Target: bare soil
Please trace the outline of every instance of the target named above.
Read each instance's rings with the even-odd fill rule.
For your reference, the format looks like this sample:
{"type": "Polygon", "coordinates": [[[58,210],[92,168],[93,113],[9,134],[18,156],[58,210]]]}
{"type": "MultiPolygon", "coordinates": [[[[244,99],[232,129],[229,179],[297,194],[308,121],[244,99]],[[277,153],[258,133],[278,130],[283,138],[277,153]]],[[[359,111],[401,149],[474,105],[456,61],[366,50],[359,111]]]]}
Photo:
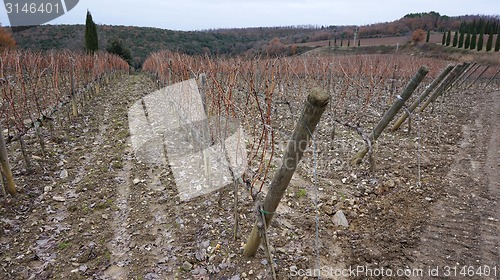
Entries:
{"type": "MultiPolygon", "coordinates": [[[[272,279],[269,261],[263,249],[253,258],[244,258],[241,250],[257,214],[247,186],[240,186],[239,231],[234,241],[233,191],[229,188],[185,202],[179,200],[172,173],[167,166],[150,166],[137,160],[131,147],[126,110],[138,99],[156,89],[155,83],[146,75],[138,74],[116,79],[85,105],[79,116],[70,121],[63,111],[56,120],[54,138],[45,130],[45,156],[41,151],[37,138],[33,134],[26,139],[34,171],[27,172],[17,141],[8,147],[20,194],[15,198],[4,198],[0,214],[0,279],[272,279]]],[[[355,149],[362,143],[356,133],[338,125],[332,141],[332,117],[327,111],[317,130],[318,169],[314,169],[313,150],[308,151],[281,204],[269,230],[271,249],[278,279],[313,279],[308,273],[319,265],[326,269],[345,269],[363,267],[391,270],[394,274],[400,269],[423,270],[415,279],[431,279],[428,270],[439,266],[441,279],[446,266],[496,267],[496,276],[472,275],[472,279],[499,279],[500,180],[499,176],[500,156],[500,91],[490,89],[486,91],[469,90],[452,93],[433,112],[413,117],[411,131],[386,132],[375,146],[375,171],[370,171],[367,162],[353,168],[347,164],[355,149]],[[351,225],[347,228],[335,224],[333,215],[342,209],[351,225]]],[[[405,277],[359,274],[331,278],[347,279],[411,279],[412,275],[405,277]]],[[[285,125],[278,136],[279,146],[284,144],[293,123],[293,115],[280,119],[285,125]]],[[[277,105],[278,114],[286,112],[289,107],[277,105]]]]}

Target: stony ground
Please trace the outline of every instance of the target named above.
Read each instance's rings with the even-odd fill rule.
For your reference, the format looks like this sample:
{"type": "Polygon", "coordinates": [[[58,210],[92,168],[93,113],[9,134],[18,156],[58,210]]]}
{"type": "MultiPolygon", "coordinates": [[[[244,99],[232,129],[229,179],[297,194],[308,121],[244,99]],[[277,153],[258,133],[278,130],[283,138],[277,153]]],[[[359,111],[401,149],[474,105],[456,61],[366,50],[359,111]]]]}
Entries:
{"type": "MultiPolygon", "coordinates": [[[[155,83],[142,73],[115,79],[81,109],[80,115],[70,120],[63,111],[56,119],[54,138],[45,130],[45,156],[41,151],[37,137],[26,138],[33,171],[28,173],[17,142],[8,147],[20,194],[15,198],[3,198],[0,213],[0,279],[272,279],[270,263],[264,251],[260,249],[255,258],[243,258],[242,249],[256,215],[255,206],[245,186],[239,188],[238,231],[234,240],[233,191],[229,188],[185,202],[179,200],[172,173],[167,166],[150,166],[137,160],[131,147],[126,110],[139,98],[155,90],[155,83]]],[[[420,123],[413,121],[412,130],[384,134],[375,148],[375,171],[370,171],[366,162],[355,168],[346,164],[360,140],[356,133],[347,128],[337,127],[332,140],[332,119],[328,111],[318,129],[318,181],[313,185],[314,170],[313,151],[308,151],[282,202],[269,231],[271,249],[278,279],[301,279],[320,263],[324,279],[339,269],[344,269],[366,267],[379,274],[372,276],[360,273],[334,278],[383,279],[402,279],[395,276],[380,275],[381,271],[414,272],[405,278],[430,279],[429,269],[439,268],[439,277],[445,277],[446,267],[457,269],[457,280],[462,266],[475,268],[472,279],[498,279],[500,252],[498,233],[500,224],[499,199],[499,129],[500,94],[491,88],[486,91],[462,91],[451,94],[433,113],[422,114],[420,123]],[[348,228],[335,224],[334,214],[341,209],[350,223],[348,228]],[[489,274],[477,275],[479,267],[484,273],[488,266],[489,274]],[[316,240],[316,217],[318,222],[318,236],[316,240]]],[[[278,141],[284,142],[287,136],[284,130],[278,141]]]]}

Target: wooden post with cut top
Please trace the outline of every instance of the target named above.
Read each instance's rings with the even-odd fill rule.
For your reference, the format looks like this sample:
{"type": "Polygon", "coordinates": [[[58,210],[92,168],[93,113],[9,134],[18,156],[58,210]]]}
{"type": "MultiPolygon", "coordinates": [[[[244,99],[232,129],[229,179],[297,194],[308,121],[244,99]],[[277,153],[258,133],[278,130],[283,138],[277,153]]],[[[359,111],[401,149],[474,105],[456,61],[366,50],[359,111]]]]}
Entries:
{"type": "MultiPolygon", "coordinates": [[[[382,133],[389,123],[393,120],[395,116],[403,106],[418,86],[422,81],[429,71],[429,68],[426,66],[422,66],[411,80],[401,95],[397,99],[394,103],[384,115],[375,128],[374,128],[369,136],[369,141],[373,144],[378,138],[382,133]]],[[[351,161],[351,165],[359,164],[370,149],[366,146],[357,153],[351,161]]]]}
{"type": "MultiPolygon", "coordinates": [[[[267,229],[297,167],[320,119],[329,101],[329,95],[324,91],[318,88],[314,88],[308,96],[301,115],[296,125],[290,140],[288,142],[286,150],[283,156],[281,166],[275,175],[271,183],[262,207],[262,213],[265,218],[265,222],[262,226],[264,231],[267,229]]],[[[254,224],[253,229],[246,243],[243,254],[246,256],[254,256],[257,251],[262,239],[259,230],[259,223],[262,219],[257,218],[254,224]]]]}
{"type": "Polygon", "coordinates": [[[453,68],[453,64],[448,64],[447,66],[440,74],[414,102],[409,106],[408,111],[405,111],[402,116],[398,119],[396,123],[392,126],[391,131],[396,131],[405,121],[416,108],[423,102],[424,102],[429,95],[443,80],[450,73],[453,68]]]}

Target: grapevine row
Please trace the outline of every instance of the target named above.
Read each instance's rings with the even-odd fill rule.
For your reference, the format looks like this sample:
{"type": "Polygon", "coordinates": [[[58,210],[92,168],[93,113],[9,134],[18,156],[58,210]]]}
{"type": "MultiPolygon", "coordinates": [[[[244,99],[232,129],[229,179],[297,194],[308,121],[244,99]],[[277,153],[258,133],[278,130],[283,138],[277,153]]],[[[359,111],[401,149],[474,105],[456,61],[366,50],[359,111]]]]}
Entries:
{"type": "Polygon", "coordinates": [[[128,64],[117,56],[105,53],[100,53],[92,55],[68,51],[54,51],[46,53],[17,50],[9,50],[0,53],[0,92],[1,96],[0,111],[0,117],[3,128],[8,130],[9,138],[22,136],[35,124],[49,117],[63,104],[68,103],[71,97],[102,78],[106,75],[118,71],[128,71],[128,64]]]}

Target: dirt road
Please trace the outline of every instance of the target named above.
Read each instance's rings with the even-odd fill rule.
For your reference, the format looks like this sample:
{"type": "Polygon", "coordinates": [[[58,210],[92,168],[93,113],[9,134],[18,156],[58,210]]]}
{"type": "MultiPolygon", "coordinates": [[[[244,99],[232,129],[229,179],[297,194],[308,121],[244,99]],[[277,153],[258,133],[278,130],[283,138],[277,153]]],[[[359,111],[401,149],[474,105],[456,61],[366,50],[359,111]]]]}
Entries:
{"type": "Polygon", "coordinates": [[[465,102],[470,102],[474,105],[469,114],[464,116],[463,120],[461,140],[450,169],[442,186],[445,196],[430,208],[431,214],[429,219],[420,239],[420,245],[414,250],[408,252],[416,261],[410,266],[424,268],[424,275],[428,275],[430,269],[440,277],[452,276],[462,279],[499,279],[498,269],[500,265],[500,190],[500,91],[491,93],[475,93],[466,97],[465,102]]]}

